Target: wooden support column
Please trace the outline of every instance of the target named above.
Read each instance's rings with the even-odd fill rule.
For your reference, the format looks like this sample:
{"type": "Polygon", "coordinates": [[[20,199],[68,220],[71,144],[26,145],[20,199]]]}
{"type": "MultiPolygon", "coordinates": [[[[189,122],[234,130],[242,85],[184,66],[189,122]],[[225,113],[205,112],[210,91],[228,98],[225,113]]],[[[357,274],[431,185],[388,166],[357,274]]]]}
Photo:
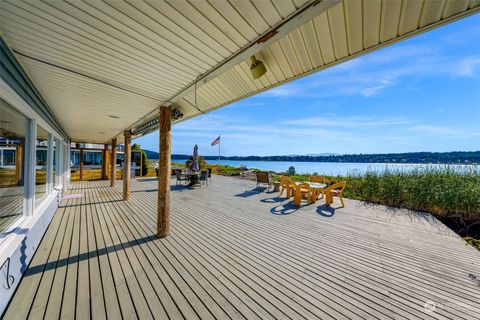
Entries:
{"type": "Polygon", "coordinates": [[[23,144],[21,145],[16,145],[16,157],[15,161],[16,177],[16,185],[18,185],[18,186],[23,184],[23,144]]]}
{"type": "Polygon", "coordinates": [[[108,145],[106,144],[104,144],[104,148],[102,151],[102,165],[101,178],[102,180],[106,180],[108,179],[107,168],[107,161],[108,145]]]}
{"type": "Polygon", "coordinates": [[[160,117],[159,122],[160,126],[159,131],[159,163],[158,186],[158,200],[157,223],[157,237],[162,238],[168,236],[170,224],[170,187],[171,165],[171,107],[160,107],[160,117]]]}
{"type": "Polygon", "coordinates": [[[115,184],[116,178],[116,146],[117,140],[118,139],[114,138],[111,143],[111,147],[110,166],[110,185],[112,188],[115,184]]]}
{"type": "Polygon", "coordinates": [[[84,152],[83,148],[81,148],[79,154],[79,180],[82,181],[83,179],[83,174],[84,156],[84,152]]]}
{"type": "Polygon", "coordinates": [[[130,130],[125,130],[124,133],[124,155],[123,178],[123,200],[127,201],[130,197],[131,185],[130,187],[131,171],[131,134],[130,130]]]}

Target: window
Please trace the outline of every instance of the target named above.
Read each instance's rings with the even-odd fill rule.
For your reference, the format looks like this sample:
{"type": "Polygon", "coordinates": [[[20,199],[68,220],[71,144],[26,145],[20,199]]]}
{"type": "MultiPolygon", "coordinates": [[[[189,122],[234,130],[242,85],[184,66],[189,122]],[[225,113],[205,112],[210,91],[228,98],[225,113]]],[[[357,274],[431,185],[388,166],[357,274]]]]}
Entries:
{"type": "Polygon", "coordinates": [[[24,166],[25,136],[27,125],[27,118],[18,112],[6,102],[0,98],[0,232],[7,230],[23,213],[24,183],[24,166]]]}
{"type": "Polygon", "coordinates": [[[75,169],[79,169],[78,168],[80,164],[80,152],[77,150],[73,151],[71,151],[71,167],[75,169]]]}
{"type": "Polygon", "coordinates": [[[89,168],[101,168],[102,160],[102,152],[100,151],[84,151],[83,153],[84,157],[83,162],[85,168],[85,166],[89,166],[89,168]]]}
{"type": "Polygon", "coordinates": [[[48,132],[41,127],[37,125],[36,151],[35,181],[35,199],[36,205],[43,200],[46,194],[47,190],[47,181],[48,141],[48,132]]]}
{"type": "Polygon", "coordinates": [[[61,182],[61,176],[63,171],[62,166],[61,159],[64,155],[62,147],[62,143],[59,139],[55,139],[54,144],[54,164],[55,162],[54,169],[54,186],[58,186],[61,182]]]}
{"type": "Polygon", "coordinates": [[[53,178],[52,176],[53,187],[56,187],[58,183],[58,177],[56,176],[59,171],[57,168],[59,162],[58,159],[59,153],[57,147],[59,145],[57,139],[54,139],[52,149],[53,147],[53,174],[52,172],[53,178]]]}
{"type": "Polygon", "coordinates": [[[70,154],[69,147],[65,142],[63,145],[63,165],[62,169],[63,173],[62,174],[63,180],[63,184],[65,188],[68,188],[69,182],[69,174],[70,154]]]}

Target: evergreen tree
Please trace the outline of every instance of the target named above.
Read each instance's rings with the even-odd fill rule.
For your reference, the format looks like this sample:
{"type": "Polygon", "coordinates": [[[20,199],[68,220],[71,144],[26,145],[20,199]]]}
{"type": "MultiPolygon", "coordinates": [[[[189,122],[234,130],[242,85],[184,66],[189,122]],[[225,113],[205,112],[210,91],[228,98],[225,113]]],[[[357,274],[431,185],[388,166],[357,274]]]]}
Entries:
{"type": "Polygon", "coordinates": [[[147,175],[148,171],[148,163],[146,154],[144,150],[142,150],[139,144],[135,143],[136,144],[133,144],[131,148],[132,150],[132,160],[133,158],[133,150],[139,150],[141,151],[142,163],[142,169],[141,167],[142,172],[142,176],[143,176],[147,175]]]}

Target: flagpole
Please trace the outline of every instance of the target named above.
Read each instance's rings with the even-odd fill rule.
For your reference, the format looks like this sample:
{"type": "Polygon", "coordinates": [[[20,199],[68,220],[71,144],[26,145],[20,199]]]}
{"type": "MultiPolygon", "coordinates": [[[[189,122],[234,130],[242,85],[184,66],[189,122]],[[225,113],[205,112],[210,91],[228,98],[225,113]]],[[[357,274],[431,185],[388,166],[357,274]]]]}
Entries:
{"type": "Polygon", "coordinates": [[[220,169],[220,163],[219,165],[220,159],[220,151],[221,139],[219,134],[218,154],[217,167],[217,173],[219,173],[220,169]]]}

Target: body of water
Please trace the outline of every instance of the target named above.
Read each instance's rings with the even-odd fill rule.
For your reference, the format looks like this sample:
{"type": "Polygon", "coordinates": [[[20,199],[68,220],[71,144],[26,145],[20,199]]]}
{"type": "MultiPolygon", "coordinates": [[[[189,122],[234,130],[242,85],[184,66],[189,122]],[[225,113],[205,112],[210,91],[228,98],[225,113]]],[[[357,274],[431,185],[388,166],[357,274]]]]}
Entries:
{"type": "MultiPolygon", "coordinates": [[[[327,162],[306,162],[272,161],[247,161],[221,160],[219,164],[237,167],[244,165],[248,168],[252,168],[269,171],[282,172],[286,172],[290,166],[296,167],[295,168],[296,173],[318,173],[324,175],[329,175],[333,176],[340,175],[345,175],[353,173],[363,174],[367,171],[382,171],[386,168],[394,170],[402,170],[409,171],[419,167],[432,167],[436,166],[440,167],[444,167],[447,165],[421,164],[397,164],[375,163],[349,163],[327,162]]],[[[461,170],[470,166],[465,165],[449,165],[449,167],[461,170]]],[[[218,162],[214,160],[208,160],[208,164],[215,164],[218,162]]],[[[172,162],[176,162],[173,158],[172,162]]]]}

